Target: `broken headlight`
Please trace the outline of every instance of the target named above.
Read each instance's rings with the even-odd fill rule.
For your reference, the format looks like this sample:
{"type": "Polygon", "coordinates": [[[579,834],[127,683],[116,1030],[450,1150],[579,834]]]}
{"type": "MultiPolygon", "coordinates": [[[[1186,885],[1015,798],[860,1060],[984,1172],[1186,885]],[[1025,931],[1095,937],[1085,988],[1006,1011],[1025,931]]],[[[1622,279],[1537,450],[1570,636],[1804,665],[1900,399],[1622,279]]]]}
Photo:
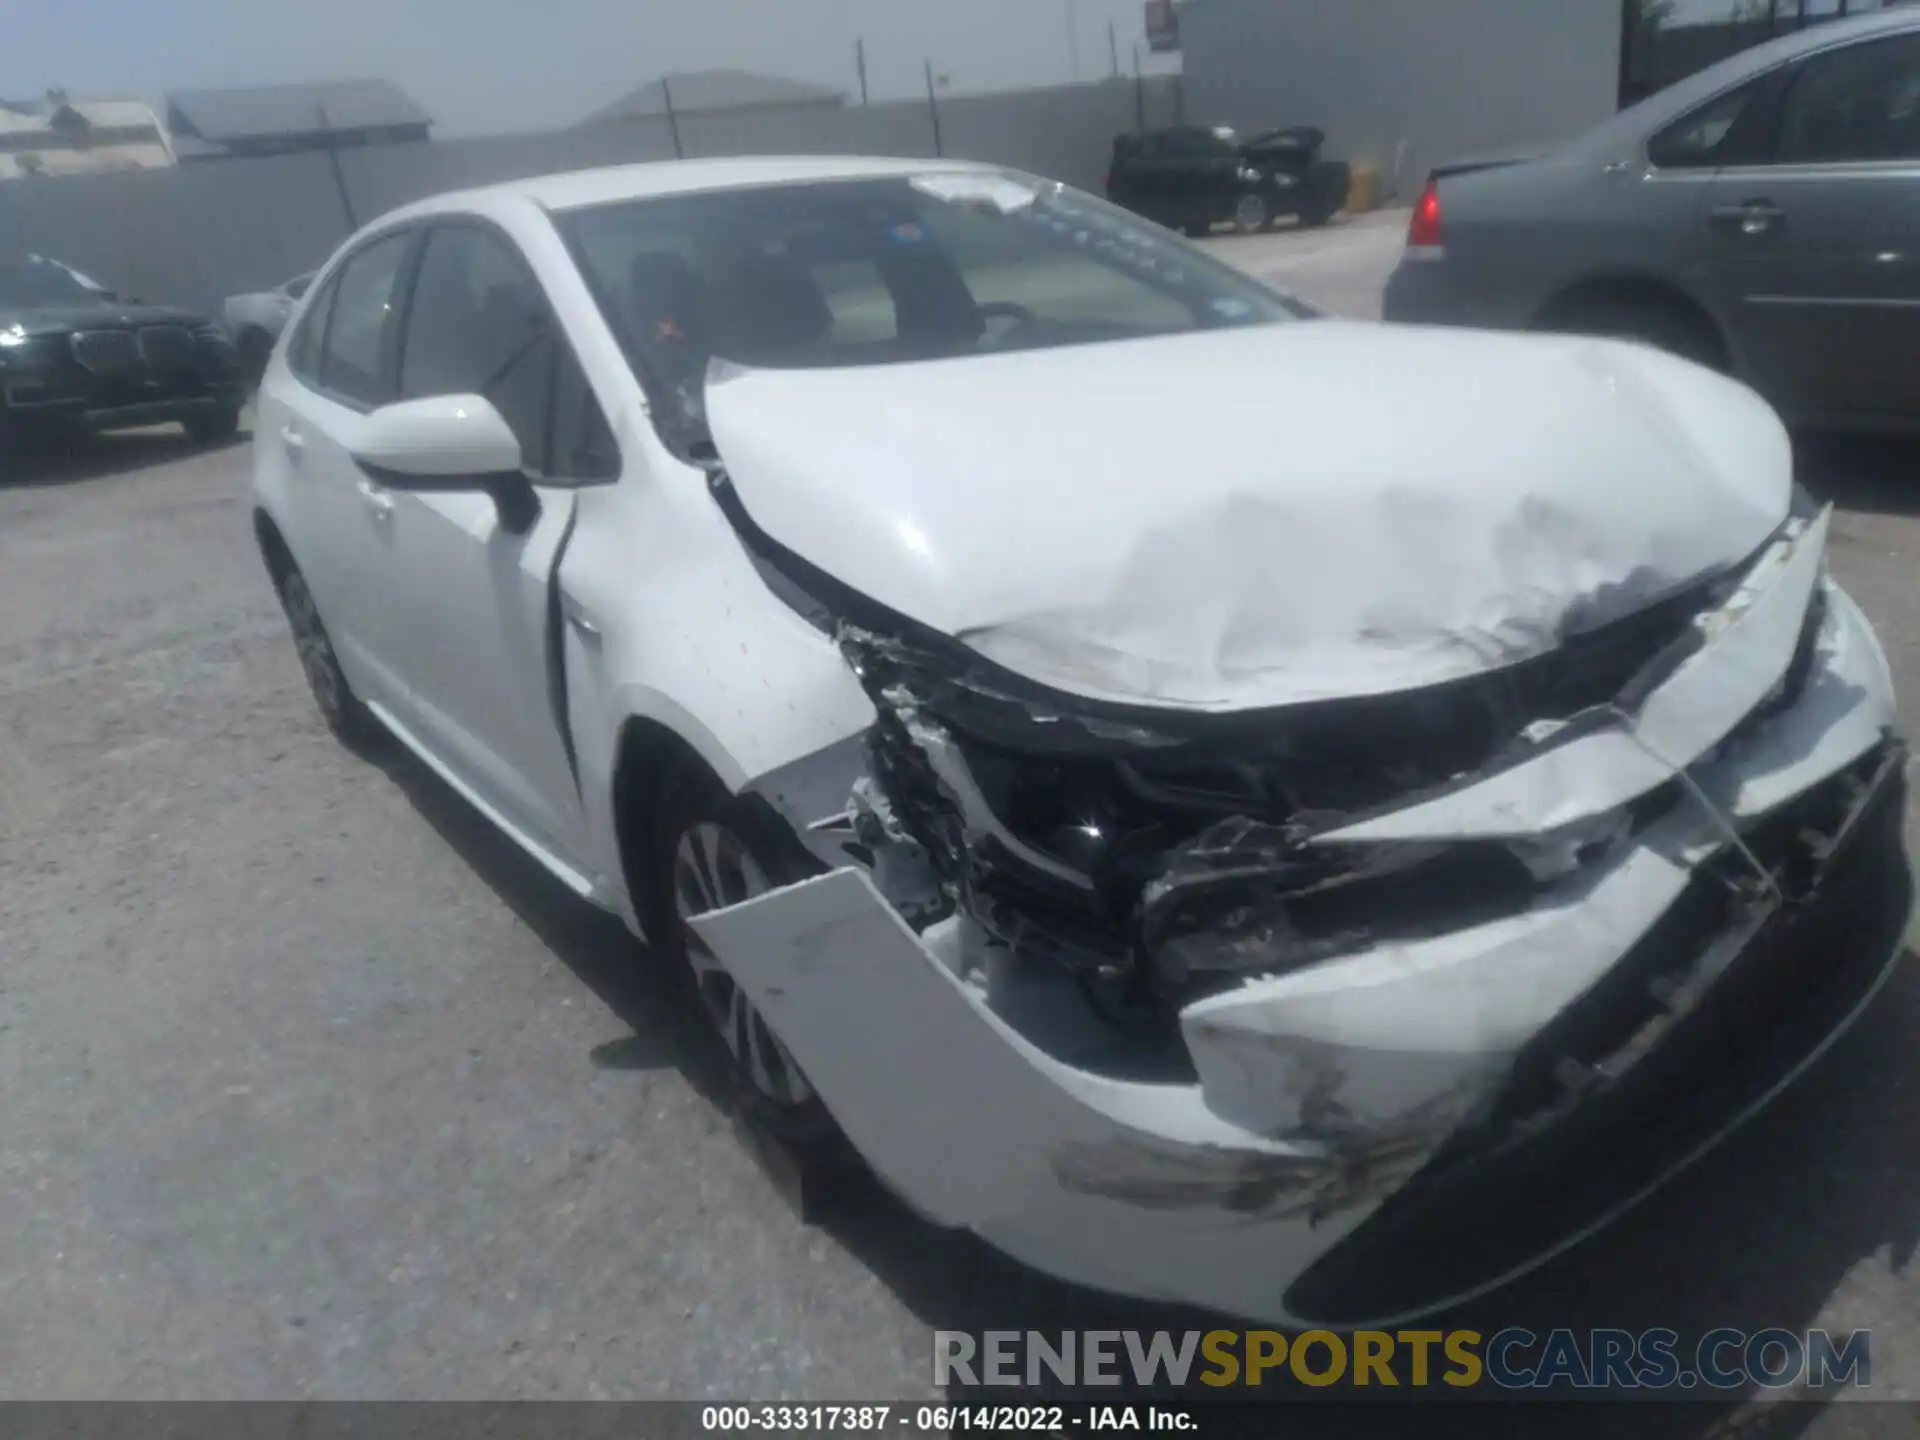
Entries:
{"type": "Polygon", "coordinates": [[[1523,902],[1533,883],[1524,867],[1502,847],[1313,847],[1311,834],[1381,789],[1417,782],[1416,768],[1339,743],[1321,724],[1302,728],[1276,716],[1167,723],[1040,693],[978,665],[953,645],[928,646],[846,624],[840,643],[882,713],[869,739],[872,766],[898,820],[939,867],[953,898],[988,934],[1029,958],[1042,958],[1174,1004],[1252,974],[1277,973],[1366,946],[1390,934],[1460,923],[1523,902]]]}

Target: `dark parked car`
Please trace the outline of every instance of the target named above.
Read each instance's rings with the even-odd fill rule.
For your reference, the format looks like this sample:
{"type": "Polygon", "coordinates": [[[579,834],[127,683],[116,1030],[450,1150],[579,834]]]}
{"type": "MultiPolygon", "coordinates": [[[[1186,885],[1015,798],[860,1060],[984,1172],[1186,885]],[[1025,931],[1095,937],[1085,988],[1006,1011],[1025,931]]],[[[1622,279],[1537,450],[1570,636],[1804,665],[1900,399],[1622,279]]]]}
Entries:
{"type": "Polygon", "coordinates": [[[1748,51],[1651,97],[1583,135],[1527,160],[1465,162],[1436,169],[1413,216],[1406,255],[1385,291],[1386,319],[1634,337],[1734,375],[1752,385],[1792,422],[1846,429],[1920,429],[1920,10],[1900,9],[1816,26],[1748,51]]]}
{"type": "Polygon", "coordinates": [[[1323,225],[1346,204],[1352,175],[1348,164],[1320,159],[1325,134],[1312,126],[1273,130],[1242,140],[1230,129],[1183,126],[1116,138],[1107,183],[1108,198],[1126,209],[1192,235],[1205,234],[1216,222],[1231,221],[1243,234],[1261,230],[1277,217],[1294,216],[1302,225],[1323,225]]]}
{"type": "Polygon", "coordinates": [[[192,312],[125,299],[69,267],[41,256],[0,261],[0,443],[178,421],[194,439],[211,443],[235,434],[244,397],[236,352],[221,327],[192,312]]]}

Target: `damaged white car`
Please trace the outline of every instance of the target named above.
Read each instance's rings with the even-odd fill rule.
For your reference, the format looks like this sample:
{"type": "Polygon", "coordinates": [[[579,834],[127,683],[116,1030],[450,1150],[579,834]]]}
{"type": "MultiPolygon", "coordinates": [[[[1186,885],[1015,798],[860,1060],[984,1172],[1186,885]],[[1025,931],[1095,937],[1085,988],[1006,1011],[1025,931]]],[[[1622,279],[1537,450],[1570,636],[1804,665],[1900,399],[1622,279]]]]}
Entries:
{"type": "Polygon", "coordinates": [[[1062,186],[979,166],[832,159],[711,162],[585,172],[439,198],[377,221],[327,264],[265,373],[256,441],[257,533],[320,707],[349,742],[389,731],[569,887],[623,917],[691,975],[759,1119],[799,1147],[838,1131],[911,1206],[1059,1277],[1283,1323],[1389,1321],[1495,1285],[1603,1223],[1764,1103],[1861,1011],[1892,967],[1911,902],[1902,845],[1903,763],[1888,664],[1862,613],[1826,574],[1827,516],[1794,490],[1783,428],[1749,390],[1652,350],[1613,342],[1387,328],[1321,319],[1167,233],[1062,186]]]}

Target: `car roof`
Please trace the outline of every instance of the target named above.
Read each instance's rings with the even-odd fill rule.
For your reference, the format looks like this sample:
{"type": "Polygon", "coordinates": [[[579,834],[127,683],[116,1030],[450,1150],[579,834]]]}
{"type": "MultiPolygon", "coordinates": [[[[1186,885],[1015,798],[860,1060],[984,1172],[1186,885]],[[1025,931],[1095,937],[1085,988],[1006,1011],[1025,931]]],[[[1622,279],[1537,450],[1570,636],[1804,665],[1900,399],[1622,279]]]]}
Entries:
{"type": "Polygon", "coordinates": [[[530,203],[553,213],[629,200],[730,189],[954,172],[990,173],[999,168],[961,161],[837,156],[746,157],[650,162],[546,175],[435,196],[382,216],[381,225],[452,211],[489,210],[500,204],[530,203]]]}
{"type": "Polygon", "coordinates": [[[1606,121],[1573,143],[1576,149],[1611,142],[1624,136],[1648,136],[1718,95],[1795,58],[1877,35],[1920,31],[1920,7],[1900,7],[1842,19],[1821,21],[1751,48],[1676,82],[1606,121]]]}

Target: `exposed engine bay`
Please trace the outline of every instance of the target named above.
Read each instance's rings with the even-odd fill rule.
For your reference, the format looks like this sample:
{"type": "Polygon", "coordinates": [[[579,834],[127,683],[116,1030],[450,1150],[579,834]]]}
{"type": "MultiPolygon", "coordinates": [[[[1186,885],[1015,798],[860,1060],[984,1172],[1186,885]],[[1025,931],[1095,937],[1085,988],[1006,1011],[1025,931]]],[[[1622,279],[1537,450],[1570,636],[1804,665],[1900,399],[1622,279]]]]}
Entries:
{"type": "MultiPolygon", "coordinates": [[[[1555,651],[1487,674],[1427,689],[1227,716],[1192,716],[1106,705],[1044,689],[862,599],[756,532],[717,471],[715,489],[776,586],[834,638],[880,715],[863,744],[867,773],[853,784],[844,816],[809,831],[881,876],[882,889],[916,930],[961,913],[1021,959],[1057,964],[1081,979],[1097,1012],[1130,1027],[1253,977],[1284,973],[1393,940],[1441,934],[1522,911],[1550,887],[1668,812],[1684,790],[1677,777],[1609,813],[1547,833],[1446,840],[1322,843],[1366,816],[1399,810],[1508,769],[1636,706],[1726,622],[1725,609],[1760,556],[1694,582],[1629,616],[1569,635],[1555,651]]],[[[1813,664],[1825,600],[1813,592],[1788,673],[1725,744],[1796,700],[1813,664]]],[[[1814,516],[1804,496],[1775,542],[1804,533],[1814,516]]]]}

